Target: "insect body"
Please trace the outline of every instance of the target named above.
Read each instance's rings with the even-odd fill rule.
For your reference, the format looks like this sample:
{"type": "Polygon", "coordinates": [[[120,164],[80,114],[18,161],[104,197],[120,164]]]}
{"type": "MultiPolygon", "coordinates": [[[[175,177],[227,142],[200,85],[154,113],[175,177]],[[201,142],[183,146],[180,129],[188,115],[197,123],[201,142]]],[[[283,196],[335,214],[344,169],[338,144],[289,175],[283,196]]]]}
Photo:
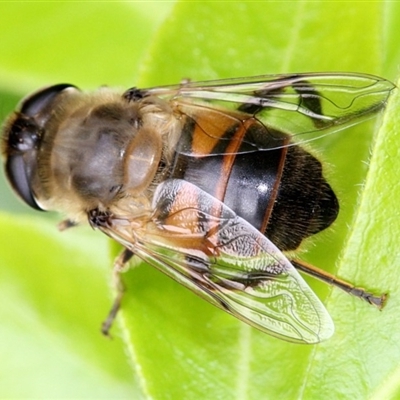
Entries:
{"type": "MultiPolygon", "coordinates": [[[[385,296],[377,297],[296,260],[289,261],[282,251],[296,250],[303,239],[328,227],[337,217],[338,203],[335,195],[323,176],[320,162],[299,144],[358,123],[383,108],[393,85],[384,79],[363,74],[300,74],[197,83],[147,89],[130,89],[122,95],[105,88],[91,94],[83,93],[72,85],[62,84],[43,89],[26,98],[4,126],[3,143],[6,173],[17,194],[31,207],[41,210],[59,210],[68,216],[65,227],[88,220],[91,224],[127,248],[119,260],[124,263],[133,255],[156,267],[207,300],[253,326],[280,338],[299,343],[315,343],[328,338],[333,332],[333,323],[323,305],[303,280],[294,266],[340,287],[381,307],[385,296]]],[[[118,306],[118,301],[111,315],[112,320],[118,306]]]]}

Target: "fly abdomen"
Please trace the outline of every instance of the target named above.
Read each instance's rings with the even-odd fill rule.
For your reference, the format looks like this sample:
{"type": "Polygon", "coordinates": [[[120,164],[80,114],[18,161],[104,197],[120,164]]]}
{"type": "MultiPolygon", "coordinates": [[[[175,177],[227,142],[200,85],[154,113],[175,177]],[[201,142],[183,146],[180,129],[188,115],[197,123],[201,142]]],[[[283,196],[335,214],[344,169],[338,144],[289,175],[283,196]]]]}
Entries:
{"type": "Polygon", "coordinates": [[[302,240],[327,228],[333,223],[337,216],[339,209],[339,204],[336,196],[332,189],[323,176],[321,163],[315,157],[299,146],[289,146],[287,150],[283,171],[279,184],[279,190],[273,206],[273,209],[264,233],[270,239],[282,250],[294,250],[299,246],[302,240]]]}
{"type": "MultiPolygon", "coordinates": [[[[201,156],[177,153],[170,178],[184,179],[194,184],[223,202],[237,214],[263,233],[281,250],[295,250],[303,239],[328,227],[336,218],[339,206],[335,195],[323,176],[321,164],[315,157],[299,146],[289,144],[288,138],[276,131],[273,136],[264,126],[253,120],[252,124],[247,127],[238,144],[238,127],[231,127],[222,137],[218,139],[212,152],[208,155],[201,156]],[[249,146],[247,140],[250,136],[253,143],[255,137],[259,138],[259,150],[248,151],[249,146]],[[226,150],[230,148],[237,148],[235,153],[226,150]]],[[[189,125],[185,129],[194,129],[189,125]]]]}

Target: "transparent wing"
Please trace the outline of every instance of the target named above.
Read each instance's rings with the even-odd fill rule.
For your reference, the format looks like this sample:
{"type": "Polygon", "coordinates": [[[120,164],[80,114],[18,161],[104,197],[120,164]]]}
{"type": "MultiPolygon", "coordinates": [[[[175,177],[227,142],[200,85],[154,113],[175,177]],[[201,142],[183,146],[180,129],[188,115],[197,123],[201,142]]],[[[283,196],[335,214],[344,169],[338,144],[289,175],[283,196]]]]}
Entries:
{"type": "Polygon", "coordinates": [[[372,75],[344,73],[310,73],[306,74],[269,75],[247,78],[204,82],[186,83],[176,86],[143,89],[144,96],[156,96],[170,101],[175,111],[187,116],[199,126],[206,140],[206,136],[219,138],[228,130],[229,126],[248,126],[250,118],[260,122],[266,129],[266,133],[272,140],[268,141],[246,138],[255,150],[271,149],[288,145],[282,143],[282,135],[287,135],[297,143],[309,141],[360,122],[371,117],[384,106],[390,93],[395,86],[389,81],[372,75]],[[278,139],[274,145],[273,139],[278,139]]]}
{"type": "Polygon", "coordinates": [[[284,255],[263,235],[222,203],[193,185],[183,180],[167,180],[158,187],[153,200],[154,213],[152,217],[143,221],[115,216],[111,226],[102,230],[129,249],[146,262],[159,269],[213,304],[255,327],[274,336],[293,342],[306,343],[316,343],[330,337],[333,332],[333,323],[325,308],[284,255]]]}

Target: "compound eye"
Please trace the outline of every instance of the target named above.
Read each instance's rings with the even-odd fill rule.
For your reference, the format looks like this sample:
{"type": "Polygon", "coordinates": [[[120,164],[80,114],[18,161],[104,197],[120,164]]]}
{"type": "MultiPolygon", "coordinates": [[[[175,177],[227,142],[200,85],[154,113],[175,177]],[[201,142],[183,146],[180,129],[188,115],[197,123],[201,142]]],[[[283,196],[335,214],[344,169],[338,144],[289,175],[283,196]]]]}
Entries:
{"type": "Polygon", "coordinates": [[[42,89],[24,99],[20,107],[20,111],[15,113],[15,118],[4,135],[5,140],[3,150],[6,156],[6,161],[5,168],[7,176],[13,188],[23,201],[33,208],[38,210],[42,210],[35,198],[35,194],[32,188],[37,166],[37,155],[47,122],[53,113],[54,105],[58,100],[58,96],[66,90],[79,90],[71,84],[59,84],[42,89]]]}
{"type": "Polygon", "coordinates": [[[37,148],[40,137],[39,132],[39,127],[34,123],[22,117],[21,116],[14,124],[11,128],[8,139],[8,146],[16,152],[20,153],[24,153],[32,150],[37,148]]]}
{"type": "Polygon", "coordinates": [[[53,100],[63,91],[66,89],[71,88],[77,89],[76,86],[69,84],[59,84],[43,89],[31,95],[23,101],[20,111],[25,116],[33,117],[40,113],[46,112],[48,107],[52,104],[53,100]]]}
{"type": "Polygon", "coordinates": [[[39,145],[40,137],[40,129],[31,119],[22,116],[15,121],[10,129],[8,139],[8,155],[5,167],[7,176],[12,186],[21,199],[34,209],[41,210],[34,197],[31,187],[31,179],[33,170],[36,164],[36,151],[39,145]]]}
{"type": "Polygon", "coordinates": [[[22,154],[14,154],[16,155],[11,155],[8,159],[5,167],[6,173],[10,183],[15,191],[24,202],[34,209],[44,211],[39,206],[34,198],[29,180],[28,171],[26,170],[26,166],[22,154]]]}

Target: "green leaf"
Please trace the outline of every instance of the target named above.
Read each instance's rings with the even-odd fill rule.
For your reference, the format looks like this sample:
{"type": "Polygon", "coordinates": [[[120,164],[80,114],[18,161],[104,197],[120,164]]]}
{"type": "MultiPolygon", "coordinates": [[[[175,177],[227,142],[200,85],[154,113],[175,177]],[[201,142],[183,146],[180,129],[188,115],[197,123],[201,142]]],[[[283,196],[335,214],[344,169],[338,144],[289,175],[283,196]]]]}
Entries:
{"type": "MultiPolygon", "coordinates": [[[[59,235],[54,220],[49,221],[46,213],[32,217],[27,207],[19,203],[4,180],[3,172],[1,176],[0,217],[0,313],[2,321],[0,329],[0,356],[2,360],[0,368],[0,398],[137,398],[141,396],[123,347],[123,343],[116,332],[114,341],[101,336],[100,326],[112,302],[109,287],[111,258],[108,252],[109,240],[91,231],[77,228],[59,235]],[[18,212],[19,215],[6,214],[3,210],[18,212]]],[[[97,87],[103,84],[133,86],[141,60],[159,24],[174,4],[139,3],[47,2],[1,2],[0,77],[0,112],[2,121],[24,95],[42,86],[62,82],[71,82],[84,88],[97,87]]]]}
{"type": "Polygon", "coordinates": [[[49,2],[10,2],[1,6],[2,19],[0,49],[2,56],[0,67],[0,87],[14,91],[20,89],[21,93],[57,82],[71,82],[78,86],[96,88],[102,85],[132,85],[136,77],[143,56],[159,23],[163,20],[173,3],[125,3],[115,2],[111,3],[97,2],[49,2]]]}
{"type": "MultiPolygon", "coordinates": [[[[162,399],[177,398],[262,398],[367,398],[370,393],[375,393],[395,367],[394,363],[384,366],[386,357],[392,352],[391,360],[398,358],[395,339],[391,341],[394,350],[390,348],[387,337],[400,329],[393,329],[395,300],[381,313],[356,299],[309,280],[313,288],[325,299],[336,325],[336,333],[330,341],[311,347],[298,346],[273,339],[241,323],[213,308],[147,266],[128,272],[125,281],[128,287],[123,306],[123,323],[127,343],[136,363],[144,391],[152,398],[162,399]]],[[[328,2],[295,2],[288,8],[276,3],[203,3],[181,2],[159,34],[148,57],[142,80],[149,84],[177,82],[184,76],[197,80],[270,73],[308,71],[354,71],[382,74],[384,57],[381,32],[385,22],[384,3],[328,2]]],[[[376,291],[392,291],[395,285],[394,263],[381,262],[372,264],[361,256],[355,261],[349,257],[349,252],[363,254],[364,245],[363,227],[359,227],[361,211],[353,218],[359,203],[363,206],[366,197],[380,198],[380,192],[361,192],[361,185],[365,177],[374,127],[372,122],[332,136],[313,144],[326,162],[327,173],[342,203],[340,216],[333,229],[314,238],[315,248],[303,257],[318,265],[376,291]],[[388,274],[393,284],[388,285],[388,274]]],[[[375,254],[387,254],[383,243],[374,247],[375,254]]],[[[375,234],[382,236],[387,227],[376,226],[375,234]]],[[[381,164],[375,167],[380,173],[389,166],[381,164]]],[[[386,207],[379,207],[381,213],[387,213],[386,207]]]]}
{"type": "MultiPolygon", "coordinates": [[[[232,399],[396,398],[400,395],[398,382],[399,302],[396,263],[398,240],[397,165],[398,99],[392,98],[381,132],[373,139],[375,128],[372,122],[328,137],[313,144],[313,150],[324,158],[328,177],[341,201],[341,213],[333,228],[316,236],[306,247],[303,258],[368,288],[389,292],[388,306],[381,312],[342,293],[311,280],[310,285],[327,305],[336,325],[336,333],[331,340],[315,346],[301,346],[280,341],[255,330],[208,304],[149,266],[144,266],[128,271],[124,278],[127,288],[119,323],[113,330],[114,340],[108,341],[98,333],[99,325],[107,312],[111,301],[106,284],[112,260],[106,253],[106,239],[99,234],[77,228],[61,234],[41,216],[27,220],[26,216],[0,215],[1,333],[0,349],[2,358],[0,397],[77,398],[232,399]],[[122,352],[120,334],[127,348],[122,352]],[[129,365],[134,367],[136,379],[132,377],[129,365]]],[[[2,3],[0,86],[14,103],[16,97],[42,85],[65,81],[89,88],[106,83],[126,87],[139,84],[155,85],[179,82],[182,78],[211,79],[262,74],[313,71],[355,71],[378,74],[393,80],[398,62],[399,6],[388,2],[187,2],[179,2],[158,31],[160,23],[172,9],[172,3],[162,2],[132,3],[2,3]]],[[[2,102],[1,111],[6,113],[11,107],[2,102]]]]}
{"type": "Polygon", "coordinates": [[[342,294],[333,291],[326,302],[333,318],[340,327],[333,340],[330,348],[314,348],[303,393],[303,398],[363,398],[380,399],[398,399],[400,395],[400,372],[398,364],[400,357],[400,350],[397,344],[399,337],[399,320],[397,316],[400,303],[400,279],[397,273],[399,237],[399,208],[400,187],[397,183],[397,172],[400,167],[399,147],[400,135],[400,96],[397,90],[388,104],[383,124],[376,137],[373,154],[370,160],[368,172],[353,227],[345,246],[338,270],[341,275],[354,276],[354,280],[377,290],[385,290],[389,295],[388,304],[382,312],[375,312],[359,304],[349,305],[342,294]],[[330,380],[324,380],[325,376],[330,376],[330,380]],[[333,371],[341,372],[332,375],[333,371]],[[323,380],[324,387],[320,388],[323,380]]]}
{"type": "Polygon", "coordinates": [[[109,258],[107,248],[107,239],[100,236],[96,237],[87,229],[75,228],[75,232],[67,232],[58,235],[56,225],[39,217],[26,219],[0,213],[0,239],[1,247],[0,270],[0,317],[2,321],[0,328],[0,352],[2,360],[0,398],[129,398],[135,390],[120,340],[108,340],[100,334],[100,324],[110,304],[107,294],[107,275],[109,271],[109,258]]]}

